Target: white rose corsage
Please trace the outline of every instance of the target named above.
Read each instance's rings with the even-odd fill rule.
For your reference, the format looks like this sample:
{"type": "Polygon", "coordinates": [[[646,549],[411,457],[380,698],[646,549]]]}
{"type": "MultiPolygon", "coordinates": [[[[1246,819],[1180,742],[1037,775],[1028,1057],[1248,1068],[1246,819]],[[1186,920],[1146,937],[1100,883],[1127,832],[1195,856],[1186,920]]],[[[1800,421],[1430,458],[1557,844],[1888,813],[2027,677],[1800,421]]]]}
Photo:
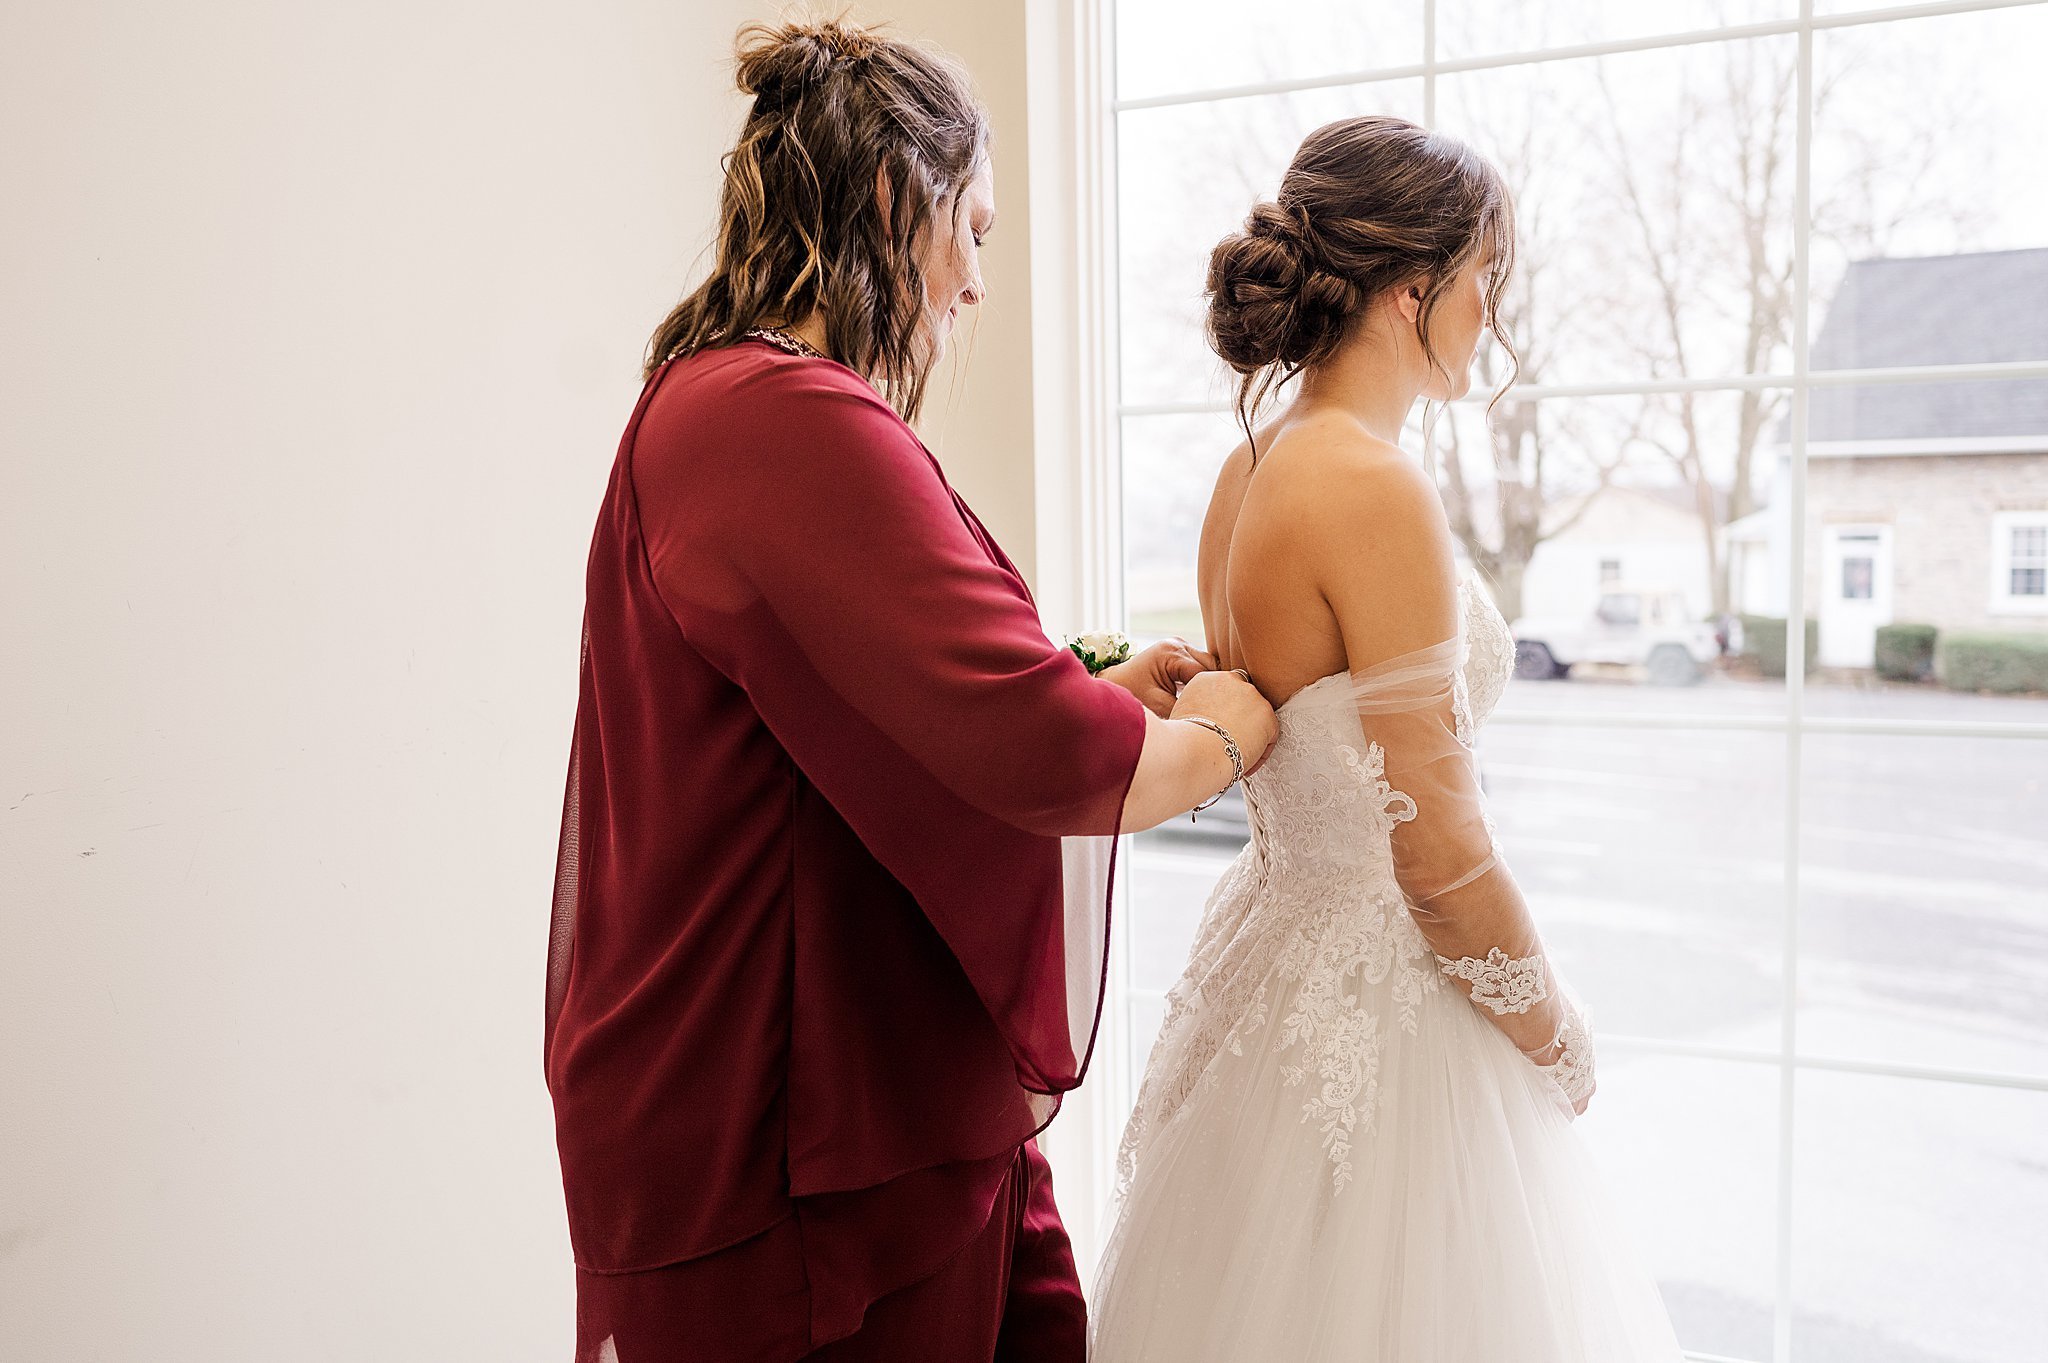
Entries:
{"type": "Polygon", "coordinates": [[[1109,631],[1089,633],[1067,639],[1067,646],[1094,675],[1129,660],[1132,654],[1130,640],[1120,632],[1109,631]]]}

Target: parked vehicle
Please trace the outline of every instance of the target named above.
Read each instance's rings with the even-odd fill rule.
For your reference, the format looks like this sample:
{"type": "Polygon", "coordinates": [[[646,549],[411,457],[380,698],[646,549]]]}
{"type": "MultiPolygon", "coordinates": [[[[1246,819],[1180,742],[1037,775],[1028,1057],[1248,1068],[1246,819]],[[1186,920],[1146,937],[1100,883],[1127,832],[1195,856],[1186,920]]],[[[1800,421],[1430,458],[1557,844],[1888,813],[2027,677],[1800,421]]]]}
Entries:
{"type": "Polygon", "coordinates": [[[1565,677],[1575,664],[1594,663],[1643,667],[1653,685],[1688,685],[1700,680],[1707,666],[1721,654],[1722,644],[1713,624],[1693,619],[1682,594],[1670,589],[1616,585],[1604,587],[1592,612],[1585,617],[1528,617],[1513,622],[1517,677],[1540,679],[1565,677]]]}

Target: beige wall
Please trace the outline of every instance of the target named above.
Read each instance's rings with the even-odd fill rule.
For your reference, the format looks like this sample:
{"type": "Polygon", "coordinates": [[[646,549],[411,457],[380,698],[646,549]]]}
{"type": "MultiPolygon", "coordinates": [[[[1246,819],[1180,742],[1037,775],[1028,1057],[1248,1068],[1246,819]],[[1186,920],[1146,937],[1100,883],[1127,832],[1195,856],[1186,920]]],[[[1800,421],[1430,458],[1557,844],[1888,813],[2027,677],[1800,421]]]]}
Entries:
{"type": "MultiPolygon", "coordinates": [[[[679,292],[711,221],[717,159],[739,115],[724,63],[746,0],[470,5],[423,0],[284,6],[13,5],[0,20],[1,291],[7,395],[0,414],[0,928],[0,1357],[100,1360],[564,1359],[571,1333],[567,1248],[538,1054],[541,965],[587,535],[651,325],[679,292]]],[[[1031,544],[1020,6],[926,3],[897,10],[975,63],[1009,150],[974,368],[949,408],[941,384],[931,433],[958,482],[1023,561],[1031,544]]]]}
{"type": "Polygon", "coordinates": [[[922,431],[951,479],[1027,577],[1036,582],[1034,541],[1032,357],[1029,308],[1031,288],[1026,123],[1025,17],[1023,0],[899,0],[860,6],[863,17],[888,17],[900,33],[920,35],[955,54],[967,65],[988,108],[994,129],[998,227],[984,252],[983,267],[988,296],[943,372],[935,376],[922,431]]]}

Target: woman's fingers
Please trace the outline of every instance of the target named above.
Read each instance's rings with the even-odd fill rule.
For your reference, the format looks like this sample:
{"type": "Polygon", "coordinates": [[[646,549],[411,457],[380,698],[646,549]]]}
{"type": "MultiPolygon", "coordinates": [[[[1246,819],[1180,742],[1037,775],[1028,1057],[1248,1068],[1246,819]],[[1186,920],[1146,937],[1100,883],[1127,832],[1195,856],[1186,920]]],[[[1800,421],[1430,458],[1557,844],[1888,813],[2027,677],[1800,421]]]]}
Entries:
{"type": "Polygon", "coordinates": [[[1151,645],[1125,662],[1104,670],[1100,675],[1128,690],[1161,718],[1170,716],[1179,692],[1201,674],[1217,671],[1216,660],[1208,652],[1194,648],[1183,639],[1172,638],[1151,645]]]}
{"type": "Polygon", "coordinates": [[[1154,647],[1160,649],[1166,677],[1175,688],[1184,685],[1202,672],[1216,670],[1215,659],[1208,653],[1195,649],[1184,640],[1175,638],[1154,647]]]}
{"type": "Polygon", "coordinates": [[[1159,645],[1154,645],[1125,662],[1102,670],[1100,677],[1123,687],[1154,713],[1163,718],[1170,714],[1178,687],[1159,645]]]}

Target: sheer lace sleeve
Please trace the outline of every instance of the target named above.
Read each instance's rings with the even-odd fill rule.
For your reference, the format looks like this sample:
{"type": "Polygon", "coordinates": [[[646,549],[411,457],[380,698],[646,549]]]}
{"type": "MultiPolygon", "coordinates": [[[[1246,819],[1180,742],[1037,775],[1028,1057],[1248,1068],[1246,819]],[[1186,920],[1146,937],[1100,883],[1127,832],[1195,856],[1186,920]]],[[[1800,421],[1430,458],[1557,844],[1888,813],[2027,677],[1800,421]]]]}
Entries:
{"type": "Polygon", "coordinates": [[[1464,652],[1463,638],[1453,638],[1352,673],[1352,693],[1364,734],[1383,753],[1385,778],[1394,791],[1392,849],[1396,877],[1443,972],[1533,1061],[1546,1068],[1575,1107],[1591,1089],[1591,1054],[1582,1013],[1566,993],[1552,967],[1525,901],[1492,839],[1458,683],[1464,652]]]}

